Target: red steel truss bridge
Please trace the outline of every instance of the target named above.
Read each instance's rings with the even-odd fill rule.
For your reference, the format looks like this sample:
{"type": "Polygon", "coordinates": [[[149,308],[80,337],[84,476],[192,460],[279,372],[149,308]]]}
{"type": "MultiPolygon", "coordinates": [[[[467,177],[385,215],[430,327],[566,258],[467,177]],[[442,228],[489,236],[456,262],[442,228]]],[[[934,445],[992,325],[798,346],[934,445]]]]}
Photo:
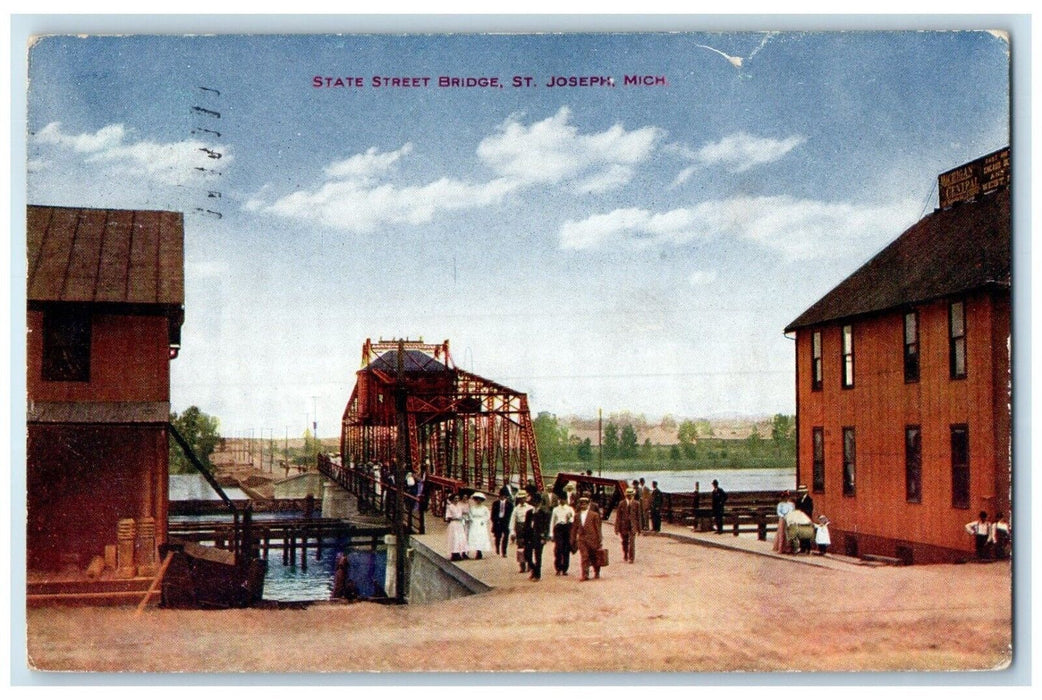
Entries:
{"type": "Polygon", "coordinates": [[[361,368],[356,374],[356,383],[342,418],[341,457],[343,468],[373,472],[374,464],[383,468],[384,478],[411,471],[414,479],[422,479],[436,513],[440,512],[446,490],[479,490],[495,494],[504,483],[514,482],[522,488],[530,478],[541,491],[543,482],[526,394],[456,367],[449,352],[449,341],[434,345],[415,340],[367,341],[362,347],[361,368]]]}

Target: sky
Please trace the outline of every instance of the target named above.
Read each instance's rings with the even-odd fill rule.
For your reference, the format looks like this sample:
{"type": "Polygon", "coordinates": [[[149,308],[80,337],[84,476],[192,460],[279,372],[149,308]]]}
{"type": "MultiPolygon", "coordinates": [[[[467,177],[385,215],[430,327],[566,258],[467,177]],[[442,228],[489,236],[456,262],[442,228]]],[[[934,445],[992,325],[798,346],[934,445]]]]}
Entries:
{"type": "Polygon", "coordinates": [[[795,413],[794,348],[783,327],[937,204],[936,175],[1009,144],[1009,45],[987,32],[789,32],[774,33],[134,36],[47,37],[36,42],[29,55],[27,202],[47,205],[175,210],[185,212],[185,318],[180,356],[170,365],[172,410],[194,405],[219,418],[227,435],[299,435],[316,416],[320,435],[337,436],[366,338],[448,339],[455,364],[528,394],[532,412],[590,416],[626,411],[657,418],[795,413]],[[439,86],[440,77],[476,82],[474,87],[439,86]]]}

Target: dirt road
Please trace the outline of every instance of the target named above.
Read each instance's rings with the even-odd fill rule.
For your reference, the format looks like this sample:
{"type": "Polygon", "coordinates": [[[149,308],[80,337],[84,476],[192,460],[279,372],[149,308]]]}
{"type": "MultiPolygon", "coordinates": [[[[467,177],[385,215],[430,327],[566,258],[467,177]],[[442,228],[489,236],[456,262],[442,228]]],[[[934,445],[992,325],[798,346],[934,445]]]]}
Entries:
{"type": "MultiPolygon", "coordinates": [[[[555,578],[548,546],[542,582],[531,582],[521,573],[489,593],[423,606],[385,607],[374,604],[318,605],[302,610],[179,611],[152,609],[136,618],[131,608],[49,608],[28,610],[28,650],[32,665],[41,670],[226,671],[465,671],[469,670],[608,671],[944,670],[1001,668],[1011,660],[1011,580],[1009,563],[891,567],[820,568],[744,553],[680,543],[666,538],[640,538],[636,565],[626,565],[618,557],[599,580],[580,583],[576,575],[555,578]]],[[[617,539],[606,535],[606,542],[617,549],[617,539]]]]}

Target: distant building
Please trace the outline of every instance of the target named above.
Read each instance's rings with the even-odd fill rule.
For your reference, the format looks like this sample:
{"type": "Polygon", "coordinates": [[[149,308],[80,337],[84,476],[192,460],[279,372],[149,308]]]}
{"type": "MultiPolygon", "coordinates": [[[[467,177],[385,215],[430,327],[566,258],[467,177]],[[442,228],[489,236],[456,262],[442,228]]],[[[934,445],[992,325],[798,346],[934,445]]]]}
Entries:
{"type": "MultiPolygon", "coordinates": [[[[972,558],[975,544],[963,527],[981,511],[1010,513],[1010,320],[1011,220],[1007,149],[988,158],[1004,155],[1007,168],[1005,184],[989,193],[980,188],[964,198],[923,218],[792,322],[785,332],[795,332],[797,399],[797,480],[810,488],[816,511],[830,517],[834,551],[855,555],[871,553],[918,563],[972,558]]],[[[981,167],[984,159],[952,172],[981,167]]],[[[942,190],[950,184],[942,175],[942,190]]]]}
{"type": "Polygon", "coordinates": [[[52,570],[68,565],[85,566],[91,556],[102,555],[106,544],[116,544],[117,522],[123,518],[155,518],[156,541],[166,541],[170,362],[179,351],[184,299],[183,248],[183,218],[180,213],[29,206],[27,214],[27,382],[28,396],[27,489],[27,563],[30,570],[52,570]]]}

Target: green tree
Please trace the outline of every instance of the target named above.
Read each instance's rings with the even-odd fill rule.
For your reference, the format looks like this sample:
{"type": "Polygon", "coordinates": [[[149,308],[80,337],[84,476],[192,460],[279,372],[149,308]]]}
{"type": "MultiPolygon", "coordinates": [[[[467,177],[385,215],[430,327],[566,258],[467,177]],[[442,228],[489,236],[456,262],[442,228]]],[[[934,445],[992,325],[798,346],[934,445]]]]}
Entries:
{"type": "Polygon", "coordinates": [[[578,459],[585,462],[592,461],[593,457],[591,438],[586,438],[577,445],[576,451],[578,459]]]}
{"type": "Polygon", "coordinates": [[[568,428],[560,425],[556,416],[548,412],[540,412],[533,421],[533,430],[541,459],[549,463],[554,463],[566,460],[571,451],[568,439],[568,428]]]}
{"type": "Polygon", "coordinates": [[[619,456],[624,459],[632,459],[637,457],[637,451],[638,441],[636,432],[632,425],[627,423],[622,429],[619,444],[619,456]]]}
{"type": "Polygon", "coordinates": [[[679,447],[685,457],[689,459],[694,459],[696,451],[695,447],[698,435],[698,428],[696,423],[689,420],[685,420],[679,425],[677,435],[679,442],[679,447]]]}
{"type": "Polygon", "coordinates": [[[781,449],[789,442],[793,440],[795,435],[795,417],[790,415],[776,414],[772,420],[771,436],[777,448],[781,449]]]}
{"type": "Polygon", "coordinates": [[[603,444],[604,456],[609,459],[617,458],[619,452],[619,438],[618,429],[613,422],[609,421],[604,427],[603,444]]]}
{"type": "Polygon", "coordinates": [[[679,444],[673,444],[670,448],[670,459],[674,461],[678,461],[681,457],[681,450],[679,444]]]}
{"type": "Polygon", "coordinates": [[[303,451],[292,458],[291,461],[294,465],[301,466],[317,465],[317,455],[320,448],[320,442],[312,434],[311,429],[307,427],[303,435],[304,443],[303,451]]]}
{"type": "Polygon", "coordinates": [[[762,445],[762,438],[759,433],[757,427],[754,425],[750,434],[745,441],[748,448],[751,454],[755,455],[759,454],[760,449],[762,445]]]}
{"type": "MultiPolygon", "coordinates": [[[[170,415],[170,423],[191,447],[193,452],[206,468],[213,469],[210,457],[220,441],[219,428],[219,420],[202,412],[198,407],[193,405],[180,414],[173,411],[170,415]]],[[[169,441],[169,472],[174,474],[193,473],[197,470],[185,455],[179,444],[171,437],[169,441]]]]}

